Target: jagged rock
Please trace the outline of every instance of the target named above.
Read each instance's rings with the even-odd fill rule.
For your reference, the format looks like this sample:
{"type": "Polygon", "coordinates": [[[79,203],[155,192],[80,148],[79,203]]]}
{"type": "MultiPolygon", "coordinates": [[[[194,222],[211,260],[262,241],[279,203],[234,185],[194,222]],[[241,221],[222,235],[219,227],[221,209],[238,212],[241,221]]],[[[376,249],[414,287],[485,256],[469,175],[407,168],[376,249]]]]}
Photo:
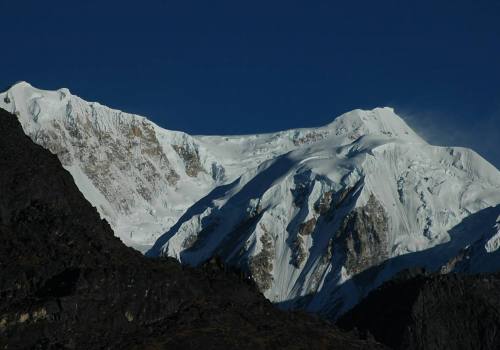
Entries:
{"type": "Polygon", "coordinates": [[[181,145],[173,145],[174,149],[177,153],[183,160],[185,165],[185,171],[188,176],[192,177],[196,177],[199,173],[204,171],[200,161],[199,155],[197,150],[192,150],[185,147],[181,145]]]}
{"type": "Polygon", "coordinates": [[[85,199],[76,187],[70,174],[62,168],[56,156],[36,145],[24,134],[15,116],[0,109],[0,273],[0,349],[156,349],[160,348],[205,349],[232,348],[236,349],[281,348],[293,349],[322,348],[362,349],[368,347],[382,347],[375,343],[355,339],[353,335],[340,332],[330,324],[305,314],[282,312],[272,306],[249,280],[222,268],[214,261],[197,269],[182,266],[173,259],[150,260],[123,244],[113,233],[109,225],[85,199]]]}
{"type": "Polygon", "coordinates": [[[314,217],[300,224],[298,228],[298,232],[297,237],[293,240],[292,245],[292,257],[291,261],[292,265],[296,267],[296,268],[300,268],[305,260],[306,260],[308,255],[305,244],[304,240],[304,236],[308,236],[312,234],[315,228],[317,221],[316,217],[314,217]]]}
{"type": "Polygon", "coordinates": [[[461,249],[459,253],[448,261],[447,263],[443,265],[440,269],[440,273],[445,274],[451,273],[457,266],[459,266],[462,261],[466,258],[467,258],[467,254],[469,249],[461,249]]]}
{"type": "Polygon", "coordinates": [[[314,230],[317,220],[316,218],[311,218],[311,219],[303,223],[299,226],[299,234],[302,235],[310,235],[314,230]]]}
{"type": "Polygon", "coordinates": [[[298,135],[292,139],[295,146],[317,142],[323,139],[328,136],[328,133],[324,132],[318,132],[313,131],[309,132],[304,135],[298,135]]]}
{"type": "Polygon", "coordinates": [[[387,259],[388,255],[386,248],[387,246],[388,221],[385,211],[381,204],[377,200],[375,196],[371,195],[366,205],[361,207],[357,208],[345,218],[337,235],[338,242],[342,242],[344,247],[343,251],[345,255],[345,266],[349,274],[356,274],[387,259]]]}
{"type": "Polygon", "coordinates": [[[301,236],[297,236],[293,242],[292,251],[292,263],[296,268],[300,268],[302,264],[305,260],[307,256],[307,253],[304,246],[304,242],[301,236]]]}
{"type": "Polygon", "coordinates": [[[262,245],[262,248],[260,252],[254,256],[250,258],[249,263],[249,268],[251,275],[253,279],[256,283],[260,291],[264,291],[270,288],[273,278],[272,271],[273,267],[274,255],[274,250],[272,238],[269,232],[264,228],[264,234],[260,237],[260,241],[262,245]]]}
{"type": "Polygon", "coordinates": [[[316,203],[314,208],[317,213],[321,215],[326,215],[329,211],[331,207],[332,199],[333,195],[333,191],[327,191],[321,196],[320,200],[316,203]]]}

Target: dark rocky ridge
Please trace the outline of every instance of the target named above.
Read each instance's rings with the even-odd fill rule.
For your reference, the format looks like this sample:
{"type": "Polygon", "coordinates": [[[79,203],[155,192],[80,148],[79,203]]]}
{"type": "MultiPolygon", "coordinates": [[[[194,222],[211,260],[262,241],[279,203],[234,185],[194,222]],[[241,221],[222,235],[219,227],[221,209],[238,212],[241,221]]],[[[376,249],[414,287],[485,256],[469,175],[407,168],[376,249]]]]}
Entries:
{"type": "Polygon", "coordinates": [[[317,348],[358,349],[383,347],[371,341],[358,340],[352,335],[341,332],[328,323],[306,314],[284,312],[277,309],[260,294],[252,283],[220,268],[219,264],[212,262],[199,269],[187,268],[170,259],[150,260],[123,244],[116,238],[107,222],[103,220],[77,189],[70,174],[62,168],[56,156],[36,145],[24,134],[15,116],[0,109],[0,349],[110,349],[114,348],[163,349],[233,348],[244,349],[271,348],[304,349],[317,348]]]}
{"type": "Polygon", "coordinates": [[[477,349],[500,349],[500,275],[489,275],[427,274],[422,271],[407,271],[373,291],[359,304],[339,319],[337,324],[346,330],[355,329],[371,336],[394,349],[438,349],[442,350],[477,349]]]}

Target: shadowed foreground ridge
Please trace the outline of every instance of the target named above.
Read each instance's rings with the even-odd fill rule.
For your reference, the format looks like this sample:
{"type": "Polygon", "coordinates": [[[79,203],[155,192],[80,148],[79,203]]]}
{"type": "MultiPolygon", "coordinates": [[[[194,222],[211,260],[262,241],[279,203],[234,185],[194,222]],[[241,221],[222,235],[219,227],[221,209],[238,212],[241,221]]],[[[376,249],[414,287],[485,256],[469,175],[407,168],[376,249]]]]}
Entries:
{"type": "Polygon", "coordinates": [[[395,349],[500,349],[500,278],[496,275],[427,274],[421,271],[407,271],[373,291],[359,304],[339,319],[338,325],[345,329],[357,328],[360,332],[370,334],[377,340],[395,349]]]}
{"type": "Polygon", "coordinates": [[[24,134],[15,116],[0,109],[0,262],[0,349],[40,348],[55,349],[137,348],[143,349],[184,348],[285,348],[289,349],[312,348],[362,349],[382,347],[370,341],[359,340],[336,329],[330,324],[305,314],[279,311],[258,292],[255,286],[234,274],[225,272],[214,261],[199,269],[186,268],[171,259],[150,260],[123,244],[116,238],[108,225],[77,189],[70,174],[62,168],[56,156],[36,145],[24,134]]]}

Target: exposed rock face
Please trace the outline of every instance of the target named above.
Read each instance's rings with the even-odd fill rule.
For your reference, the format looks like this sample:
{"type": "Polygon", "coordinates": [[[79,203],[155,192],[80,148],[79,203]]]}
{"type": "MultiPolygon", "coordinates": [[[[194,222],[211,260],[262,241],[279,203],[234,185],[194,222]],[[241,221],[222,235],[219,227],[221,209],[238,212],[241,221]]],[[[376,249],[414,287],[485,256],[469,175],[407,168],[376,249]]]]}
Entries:
{"type": "Polygon", "coordinates": [[[332,198],[333,194],[333,191],[326,191],[321,197],[315,205],[314,209],[318,214],[322,215],[326,215],[329,211],[331,207],[332,198]]]}
{"type": "Polygon", "coordinates": [[[440,268],[440,273],[445,274],[451,273],[458,266],[460,266],[463,261],[468,258],[467,252],[471,249],[462,249],[457,255],[452,258],[445,264],[440,268]]]}
{"type": "Polygon", "coordinates": [[[174,186],[179,179],[179,175],[171,165],[158,140],[153,126],[148,121],[133,117],[129,122],[118,123],[116,128],[111,129],[95,119],[95,109],[84,110],[79,113],[72,113],[72,104],[68,101],[68,119],[63,122],[56,120],[52,120],[52,129],[41,129],[31,135],[34,141],[59,156],[63,165],[69,166],[75,163],[83,164],[83,169],[85,174],[110,203],[118,203],[120,211],[126,214],[130,214],[130,208],[134,208],[136,204],[130,201],[130,197],[119,188],[122,184],[114,178],[116,174],[115,166],[119,168],[119,173],[123,176],[136,179],[134,183],[136,191],[147,201],[152,201],[155,192],[161,191],[163,186],[174,186]]]}
{"type": "Polygon", "coordinates": [[[264,226],[263,228],[264,233],[261,237],[260,240],[262,247],[260,252],[254,256],[250,258],[249,263],[249,267],[252,277],[261,291],[264,291],[270,288],[273,280],[272,270],[273,268],[274,254],[274,250],[272,238],[270,234],[264,226]]]}
{"type": "Polygon", "coordinates": [[[213,261],[198,269],[183,267],[173,259],[151,260],[147,259],[115,238],[110,227],[77,189],[70,174],[62,168],[56,156],[36,145],[24,134],[15,116],[0,110],[0,281],[0,349],[107,349],[122,348],[153,349],[163,348],[204,349],[231,348],[245,349],[266,348],[329,348],[358,349],[380,347],[373,342],[360,341],[335,329],[331,325],[307,315],[279,311],[260,295],[254,285],[232,273],[223,271],[220,264],[213,261]]]}
{"type": "Polygon", "coordinates": [[[197,150],[192,150],[180,145],[173,145],[174,149],[183,160],[185,164],[185,170],[187,175],[191,177],[197,177],[198,173],[204,171],[204,170],[200,162],[200,158],[197,150]]]}
{"type": "Polygon", "coordinates": [[[373,291],[358,305],[339,320],[338,324],[345,329],[356,329],[370,334],[377,340],[395,349],[500,349],[500,279],[498,275],[428,275],[422,274],[410,276],[401,276],[390,281],[373,291]]]}
{"type": "Polygon", "coordinates": [[[307,144],[317,142],[327,137],[328,133],[324,131],[322,132],[312,131],[302,135],[294,135],[293,140],[294,145],[298,146],[299,145],[307,144]]]}
{"type": "Polygon", "coordinates": [[[316,218],[310,218],[312,219],[308,220],[300,225],[299,228],[299,234],[302,235],[311,235],[315,227],[317,220],[316,218]]]}
{"type": "Polygon", "coordinates": [[[292,243],[292,253],[291,262],[297,269],[301,267],[304,262],[307,258],[308,254],[304,240],[306,235],[307,236],[312,234],[316,226],[317,218],[313,217],[299,225],[298,232],[296,237],[292,243]]]}
{"type": "Polygon", "coordinates": [[[293,240],[292,247],[292,263],[296,268],[300,268],[307,257],[307,252],[304,245],[304,241],[302,237],[299,235],[293,240]]]}
{"type": "Polygon", "coordinates": [[[388,258],[387,247],[388,221],[384,208],[372,194],[366,205],[355,209],[345,218],[337,235],[337,239],[344,245],[342,250],[345,254],[345,266],[349,274],[355,274],[360,272],[369,267],[374,266],[388,258]]]}

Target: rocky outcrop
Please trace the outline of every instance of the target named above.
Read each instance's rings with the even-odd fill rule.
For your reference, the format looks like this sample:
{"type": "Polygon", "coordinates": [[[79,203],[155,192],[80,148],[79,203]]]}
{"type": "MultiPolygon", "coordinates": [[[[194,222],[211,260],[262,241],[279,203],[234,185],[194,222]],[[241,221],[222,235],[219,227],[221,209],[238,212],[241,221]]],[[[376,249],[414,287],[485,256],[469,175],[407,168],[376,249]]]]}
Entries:
{"type": "Polygon", "coordinates": [[[344,265],[350,274],[356,274],[383,261],[388,258],[387,247],[388,221],[384,208],[372,193],[369,198],[368,202],[363,206],[355,209],[346,216],[337,234],[337,239],[343,246],[342,250],[345,255],[345,261],[344,265]]]}
{"type": "Polygon", "coordinates": [[[74,115],[70,102],[68,102],[68,112],[69,118],[62,124],[56,120],[52,120],[52,128],[40,129],[29,135],[34,141],[58,155],[63,165],[69,166],[75,163],[84,165],[83,170],[85,174],[110,203],[125,203],[118,208],[125,213],[129,213],[129,207],[133,207],[135,203],[128,203],[131,199],[116,188],[117,184],[114,176],[116,172],[112,167],[116,166],[124,177],[137,178],[136,190],[146,201],[151,201],[155,192],[160,190],[162,186],[174,186],[180,177],[171,165],[158,140],[153,126],[148,121],[137,118],[131,118],[130,122],[119,123],[113,131],[105,127],[101,121],[96,120],[94,107],[83,113],[74,115]],[[124,198],[116,197],[121,194],[124,198]]]}
{"type": "Polygon", "coordinates": [[[333,195],[333,191],[326,191],[321,197],[315,205],[314,210],[320,215],[325,215],[330,211],[333,195]]]}
{"type": "Polygon", "coordinates": [[[328,133],[323,131],[323,132],[312,131],[301,135],[300,133],[296,135],[294,135],[293,140],[293,144],[296,146],[313,143],[316,142],[320,141],[324,139],[328,136],[328,133]]]}
{"type": "Polygon", "coordinates": [[[461,249],[457,255],[453,257],[443,265],[440,269],[440,273],[445,274],[447,274],[452,272],[458,267],[456,266],[460,266],[464,259],[468,259],[468,253],[470,250],[470,248],[463,248],[465,249],[461,249]]]}
{"type": "Polygon", "coordinates": [[[313,232],[317,222],[317,220],[316,218],[312,218],[302,223],[299,227],[299,235],[309,235],[313,232]]]}
{"type": "Polygon", "coordinates": [[[358,305],[338,320],[338,325],[347,330],[356,328],[357,330],[370,336],[394,349],[496,349],[500,348],[500,277],[496,275],[459,275],[455,274],[443,275],[438,274],[428,275],[421,273],[406,273],[384,284],[372,292],[358,305]]]}
{"type": "Polygon", "coordinates": [[[274,253],[273,241],[271,235],[267,229],[262,225],[264,234],[260,238],[260,242],[262,246],[261,251],[257,254],[249,259],[248,263],[251,276],[257,285],[260,291],[264,291],[270,288],[273,280],[272,269],[273,269],[274,253]]]}
{"type": "Polygon", "coordinates": [[[201,164],[199,155],[197,150],[193,150],[188,148],[181,145],[172,145],[177,154],[181,157],[184,162],[186,174],[191,177],[195,177],[201,172],[205,172],[201,164]]]}
{"type": "Polygon", "coordinates": [[[299,235],[293,240],[291,250],[292,248],[292,257],[291,261],[292,265],[296,268],[300,268],[307,257],[307,253],[304,242],[303,237],[299,235]]]}
{"type": "Polygon", "coordinates": [[[184,267],[172,259],[151,260],[147,259],[115,238],[110,227],[77,189],[70,174],[62,168],[56,156],[36,145],[24,134],[15,116],[0,110],[0,282],[0,349],[103,349],[128,348],[147,349],[170,348],[197,349],[235,348],[242,349],[269,348],[329,348],[358,349],[380,346],[372,342],[358,340],[311,316],[279,311],[259,293],[252,283],[223,268],[217,261],[212,261],[197,269],[184,267]]]}
{"type": "Polygon", "coordinates": [[[293,240],[291,248],[292,250],[292,257],[291,262],[296,268],[300,268],[304,262],[307,258],[308,254],[306,248],[304,240],[305,236],[308,236],[312,234],[316,226],[317,220],[315,216],[299,225],[297,235],[295,239],[293,240]]]}

